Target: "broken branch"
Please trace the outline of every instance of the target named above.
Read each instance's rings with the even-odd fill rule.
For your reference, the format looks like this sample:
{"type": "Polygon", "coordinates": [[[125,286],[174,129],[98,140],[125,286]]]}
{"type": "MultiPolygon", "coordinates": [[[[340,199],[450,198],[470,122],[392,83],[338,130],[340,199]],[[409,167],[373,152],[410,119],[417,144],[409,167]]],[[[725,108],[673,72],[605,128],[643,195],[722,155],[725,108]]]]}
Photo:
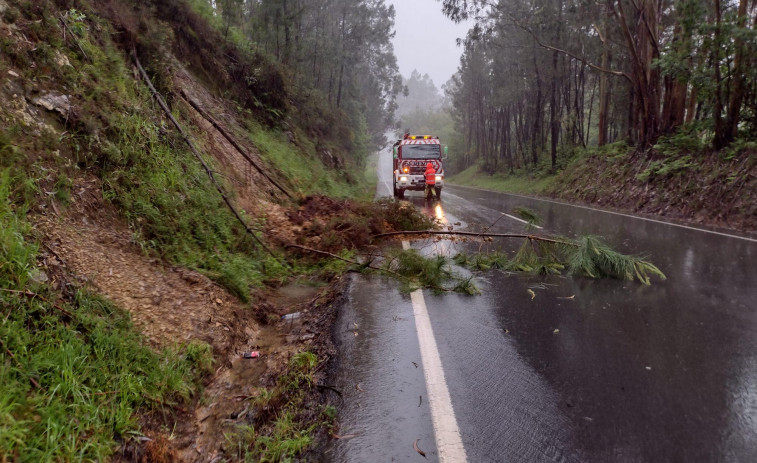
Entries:
{"type": "Polygon", "coordinates": [[[222,135],[260,174],[289,198],[293,199],[291,194],[267,174],[244,150],[222,126],[212,117],[207,113],[181,89],[180,93],[184,100],[186,101],[222,135]]]}
{"type": "Polygon", "coordinates": [[[482,233],[476,232],[454,231],[423,230],[419,231],[402,231],[390,232],[374,235],[371,238],[379,238],[402,235],[455,235],[464,236],[487,237],[510,238],[523,238],[535,241],[539,241],[572,246],[577,247],[577,244],[566,241],[549,238],[537,235],[527,234],[499,233],[482,233]]]}
{"type": "Polygon", "coordinates": [[[375,270],[389,273],[396,276],[404,279],[405,277],[400,274],[384,268],[376,267],[372,265],[359,262],[354,260],[348,259],[332,253],[294,244],[287,244],[284,248],[294,248],[302,250],[309,252],[323,255],[331,257],[354,265],[361,266],[375,270]]]}
{"type": "Polygon", "coordinates": [[[134,62],[154,97],[169,119],[179,132],[189,147],[192,152],[199,161],[209,177],[214,186],[221,196],[228,207],[249,235],[267,252],[278,262],[286,268],[291,268],[289,265],[279,260],[277,256],[269,249],[247,224],[233,205],[215,178],[213,172],[206,163],[182,127],[174,117],[164,100],[152,84],[151,80],[142,66],[138,58],[135,50],[133,50],[132,55],[134,62]]]}

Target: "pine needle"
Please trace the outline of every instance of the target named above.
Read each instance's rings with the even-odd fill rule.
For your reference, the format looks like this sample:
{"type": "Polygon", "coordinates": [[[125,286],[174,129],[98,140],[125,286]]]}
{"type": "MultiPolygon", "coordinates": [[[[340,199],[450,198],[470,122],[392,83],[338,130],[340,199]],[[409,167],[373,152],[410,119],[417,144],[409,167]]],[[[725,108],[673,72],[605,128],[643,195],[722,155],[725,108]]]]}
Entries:
{"type": "Polygon", "coordinates": [[[387,269],[406,278],[402,289],[407,292],[422,288],[428,288],[437,293],[452,291],[471,295],[480,294],[479,290],[474,284],[471,277],[464,277],[452,271],[449,259],[443,256],[437,255],[430,257],[423,256],[414,249],[410,249],[397,252],[391,258],[386,260],[387,269]]]}
{"type": "Polygon", "coordinates": [[[587,276],[593,278],[613,278],[632,281],[637,280],[645,285],[651,285],[651,276],[656,276],[663,280],[667,279],[661,270],[643,257],[622,254],[614,250],[594,236],[586,236],[573,240],[563,238],[547,241],[541,241],[526,239],[511,261],[506,254],[498,252],[469,255],[464,253],[456,254],[454,262],[471,270],[487,270],[492,268],[546,275],[560,275],[567,269],[568,274],[587,276]]]}
{"type": "Polygon", "coordinates": [[[666,276],[655,265],[641,257],[625,255],[613,250],[594,236],[584,236],[575,241],[579,245],[572,249],[572,254],[568,259],[568,268],[570,274],[581,274],[595,278],[608,277],[632,281],[636,279],[643,284],[650,285],[650,275],[655,275],[664,280],[666,276]]]}

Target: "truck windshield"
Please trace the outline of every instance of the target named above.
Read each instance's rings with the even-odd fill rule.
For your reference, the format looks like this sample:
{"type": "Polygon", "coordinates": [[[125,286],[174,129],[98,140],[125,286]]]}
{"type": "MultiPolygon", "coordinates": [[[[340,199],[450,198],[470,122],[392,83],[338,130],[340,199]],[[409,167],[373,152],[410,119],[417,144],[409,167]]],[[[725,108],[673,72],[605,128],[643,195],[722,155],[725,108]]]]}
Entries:
{"type": "Polygon", "coordinates": [[[439,159],[441,156],[441,152],[440,145],[436,144],[419,144],[415,145],[403,145],[402,148],[401,155],[403,159],[439,159]]]}

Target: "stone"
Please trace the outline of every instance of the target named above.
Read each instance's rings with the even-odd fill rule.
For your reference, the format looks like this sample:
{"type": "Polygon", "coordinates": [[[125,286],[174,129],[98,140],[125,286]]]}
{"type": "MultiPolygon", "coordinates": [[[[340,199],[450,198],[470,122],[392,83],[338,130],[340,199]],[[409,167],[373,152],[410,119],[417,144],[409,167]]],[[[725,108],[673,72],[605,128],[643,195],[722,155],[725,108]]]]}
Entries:
{"type": "Polygon", "coordinates": [[[55,111],[64,116],[67,116],[71,108],[69,97],[64,94],[50,93],[40,94],[39,96],[32,98],[32,103],[42,107],[49,111],[55,111]]]}
{"type": "Polygon", "coordinates": [[[54,59],[55,59],[56,64],[60,67],[68,66],[70,67],[72,66],[67,56],[59,51],[60,50],[56,50],[54,59]]]}
{"type": "Polygon", "coordinates": [[[30,278],[31,281],[37,284],[43,284],[49,281],[49,277],[48,276],[44,271],[39,270],[34,272],[33,272],[30,278]]]}

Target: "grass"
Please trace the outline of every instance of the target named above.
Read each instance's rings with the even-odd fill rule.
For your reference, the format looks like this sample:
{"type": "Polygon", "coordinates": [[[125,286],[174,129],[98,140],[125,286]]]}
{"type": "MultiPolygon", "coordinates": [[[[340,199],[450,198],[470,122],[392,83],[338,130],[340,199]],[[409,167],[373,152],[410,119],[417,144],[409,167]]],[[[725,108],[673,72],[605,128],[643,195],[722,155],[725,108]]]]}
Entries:
{"type": "Polygon", "coordinates": [[[365,168],[363,173],[366,183],[369,195],[373,195],[375,193],[378,183],[377,169],[379,157],[378,153],[373,153],[368,156],[365,163],[365,168]]]}
{"type": "MultiPolygon", "coordinates": [[[[256,249],[252,238],[246,234],[225,205],[198,162],[155,106],[151,96],[142,82],[134,80],[130,66],[123,54],[110,39],[113,26],[93,14],[85,16],[73,10],[66,13],[65,20],[73,32],[66,43],[60,41],[60,27],[53,4],[42,2],[34,7],[46,20],[27,26],[34,27],[39,37],[53,37],[56,41],[56,49],[66,54],[73,66],[57,66],[51,63],[55,54],[49,50],[36,58],[37,68],[22,71],[33,81],[38,68],[51,67],[52,71],[45,85],[64,85],[76,103],[76,110],[68,120],[67,130],[60,135],[41,137],[24,137],[23,121],[0,132],[0,147],[4,158],[14,158],[4,164],[15,170],[24,181],[13,184],[15,201],[34,202],[41,186],[54,193],[63,206],[68,202],[73,180],[81,175],[81,170],[96,174],[102,181],[102,196],[117,207],[133,231],[133,240],[148,254],[161,257],[173,264],[198,270],[224,286],[243,301],[249,301],[251,290],[268,281],[285,279],[285,273],[276,260],[256,249]]],[[[183,121],[182,114],[176,111],[175,116],[183,121]]]]}
{"type": "Polygon", "coordinates": [[[341,170],[329,168],[325,166],[322,159],[318,157],[316,147],[304,136],[296,137],[300,146],[290,143],[285,132],[275,129],[264,129],[250,120],[248,124],[250,139],[259,150],[262,156],[272,167],[283,175],[290,183],[294,193],[303,196],[318,194],[334,197],[345,198],[359,198],[368,199],[372,197],[375,190],[375,183],[370,182],[363,169],[350,163],[341,170]]]}
{"type": "Polygon", "coordinates": [[[161,136],[162,127],[139,113],[114,115],[112,122],[117,129],[103,148],[97,162],[101,168],[104,196],[119,207],[137,235],[136,239],[146,252],[159,255],[173,263],[198,270],[224,286],[243,301],[248,301],[252,287],[261,286],[263,279],[283,278],[284,271],[275,260],[258,252],[253,241],[237,222],[209,181],[199,163],[188,151],[174,147],[182,147],[182,141],[161,136]]]}
{"type": "Polygon", "coordinates": [[[496,173],[492,175],[480,172],[478,166],[474,165],[466,170],[446,179],[449,183],[476,187],[518,194],[531,195],[540,195],[545,193],[555,179],[555,175],[534,175],[525,171],[520,170],[513,174],[496,173]]]}
{"type": "MultiPolygon", "coordinates": [[[[134,231],[134,240],[146,253],[159,256],[174,264],[198,270],[225,287],[243,301],[249,301],[251,289],[262,286],[264,280],[285,279],[285,271],[275,259],[259,251],[225,205],[198,162],[172,127],[166,126],[161,115],[154,112],[152,97],[141,82],[131,80],[123,56],[108,48],[93,47],[87,51],[93,62],[91,66],[92,78],[97,83],[89,97],[91,107],[104,102],[121,110],[105,114],[107,126],[101,135],[80,134],[73,140],[77,162],[98,172],[103,182],[103,196],[117,206],[134,231]]],[[[182,115],[177,112],[173,115],[182,121],[182,115]]],[[[212,167],[215,160],[206,159],[212,167]]],[[[228,192],[234,190],[225,185],[228,192]]]]}
{"type": "Polygon", "coordinates": [[[79,289],[65,297],[46,285],[35,283],[37,246],[26,238],[31,230],[29,224],[10,203],[11,181],[8,168],[0,171],[0,302],[2,309],[0,325],[0,411],[0,461],[36,462],[51,461],[104,461],[116,450],[119,441],[139,434],[138,413],[176,403],[188,398],[199,390],[199,379],[210,370],[212,359],[209,346],[198,344],[157,352],[152,351],[133,327],[127,314],[95,294],[79,289]]]}
{"type": "Polygon", "coordinates": [[[568,176],[572,175],[576,171],[580,172],[587,157],[601,157],[612,163],[621,162],[634,150],[622,141],[598,147],[563,149],[558,156],[556,167],[556,172],[552,172],[551,165],[546,157],[541,158],[536,168],[532,167],[516,169],[514,173],[504,172],[497,172],[490,174],[481,171],[480,166],[475,165],[449,178],[450,183],[484,188],[511,193],[527,195],[547,195],[555,191],[556,187],[568,176]]]}
{"type": "Polygon", "coordinates": [[[308,396],[315,390],[315,373],[320,359],[314,354],[308,351],[297,353],[291,358],[286,372],[279,377],[274,388],[262,390],[255,400],[254,406],[260,413],[255,425],[249,424],[240,427],[234,439],[240,451],[237,457],[245,461],[266,463],[293,462],[314,441],[313,433],[320,427],[332,428],[337,414],[332,407],[323,407],[310,401],[308,396]]]}

